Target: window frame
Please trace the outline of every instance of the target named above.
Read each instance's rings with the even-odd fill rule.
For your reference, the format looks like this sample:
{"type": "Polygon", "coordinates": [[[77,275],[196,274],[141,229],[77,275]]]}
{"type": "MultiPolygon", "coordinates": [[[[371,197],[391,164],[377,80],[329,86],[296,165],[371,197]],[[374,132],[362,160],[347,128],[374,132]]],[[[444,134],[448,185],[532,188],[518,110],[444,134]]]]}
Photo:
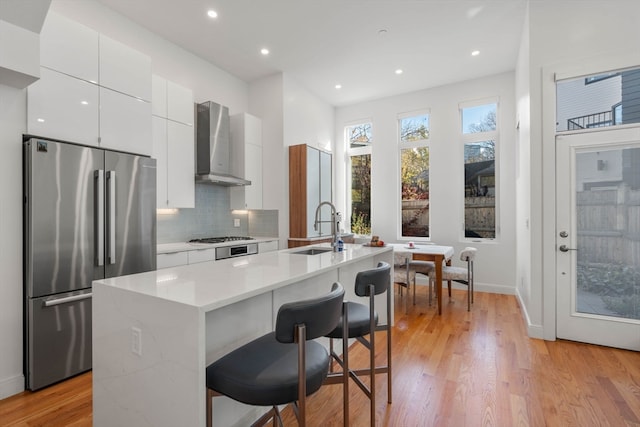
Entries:
{"type": "Polygon", "coordinates": [[[431,242],[431,221],[432,217],[431,212],[431,205],[429,205],[429,216],[428,220],[429,228],[429,235],[425,237],[408,236],[404,236],[402,232],[402,178],[401,174],[402,168],[402,150],[416,148],[427,148],[429,155],[429,171],[431,168],[431,118],[431,108],[424,108],[422,109],[410,111],[397,114],[396,122],[397,130],[396,136],[397,140],[397,147],[396,200],[397,206],[396,210],[398,217],[396,235],[398,241],[413,241],[418,240],[427,242],[431,242]],[[420,116],[427,115],[429,124],[428,130],[429,134],[428,138],[424,139],[409,141],[402,141],[402,120],[407,118],[420,116]]]}
{"type": "MultiPolygon", "coordinates": [[[[352,163],[351,158],[354,156],[368,155],[372,157],[372,150],[374,138],[374,124],[372,118],[367,118],[361,120],[353,121],[345,124],[343,129],[345,153],[345,175],[346,186],[345,191],[346,199],[344,221],[344,227],[345,231],[352,232],[351,228],[352,220],[352,176],[351,172],[352,168],[352,163]],[[359,125],[363,125],[368,123],[371,127],[371,140],[369,144],[358,147],[352,148],[348,129],[359,125]]],[[[372,225],[371,211],[369,221],[372,225]]]]}
{"type": "Polygon", "coordinates": [[[502,121],[500,115],[500,101],[499,97],[489,97],[470,101],[461,101],[458,105],[460,150],[461,152],[459,155],[462,163],[461,174],[462,189],[460,199],[461,224],[460,235],[460,242],[495,242],[499,241],[501,236],[500,215],[500,197],[501,193],[500,172],[500,128],[502,121]],[[465,222],[466,215],[465,194],[464,188],[465,178],[465,145],[472,143],[479,143],[492,140],[494,141],[495,201],[495,237],[491,238],[475,237],[466,237],[465,222]],[[464,133],[463,124],[463,109],[476,107],[491,104],[496,104],[496,130],[481,132],[464,133]]]}

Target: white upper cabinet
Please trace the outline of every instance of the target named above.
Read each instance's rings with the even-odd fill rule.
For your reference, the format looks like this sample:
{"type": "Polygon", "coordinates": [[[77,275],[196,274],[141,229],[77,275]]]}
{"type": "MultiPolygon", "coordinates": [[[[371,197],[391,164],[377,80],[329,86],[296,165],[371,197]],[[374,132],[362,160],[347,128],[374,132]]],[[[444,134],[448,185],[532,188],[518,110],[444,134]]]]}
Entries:
{"type": "Polygon", "coordinates": [[[70,141],[83,144],[97,146],[99,133],[98,124],[99,86],[46,68],[41,68],[41,79],[30,85],[27,90],[27,130],[29,134],[70,141]]]}
{"type": "Polygon", "coordinates": [[[107,88],[147,101],[151,101],[152,84],[151,73],[151,58],[145,55],[128,46],[100,34],[99,39],[99,65],[100,85],[107,88]]]}
{"type": "Polygon", "coordinates": [[[157,208],[193,208],[195,204],[195,165],[194,156],[195,146],[193,121],[194,113],[194,108],[192,91],[169,81],[159,76],[154,75],[152,80],[153,94],[152,101],[153,123],[153,157],[157,159],[157,208]]]}
{"type": "Polygon", "coordinates": [[[191,90],[176,84],[170,81],[167,81],[167,105],[168,119],[192,126],[194,123],[194,107],[193,94],[191,90]]]}
{"type": "Polygon", "coordinates": [[[40,65],[69,75],[74,77],[95,83],[98,83],[99,64],[98,59],[99,33],[54,12],[48,12],[41,32],[40,43],[40,65]]]}
{"type": "Polygon", "coordinates": [[[169,207],[169,200],[167,190],[168,181],[167,172],[167,157],[168,153],[167,140],[167,120],[154,115],[152,118],[152,130],[153,148],[152,157],[156,159],[156,172],[157,208],[165,208],[169,207]]]}
{"type": "Polygon", "coordinates": [[[231,156],[233,164],[233,174],[251,181],[251,185],[239,187],[232,187],[230,193],[231,209],[263,209],[263,180],[262,151],[262,123],[260,119],[247,113],[241,113],[231,117],[231,156]]]}
{"type": "Polygon", "coordinates": [[[186,125],[168,120],[167,125],[167,199],[169,202],[167,207],[191,208],[195,207],[195,187],[194,130],[193,126],[186,125]]]}
{"type": "Polygon", "coordinates": [[[121,93],[100,87],[100,147],[150,156],[153,150],[151,112],[151,104],[121,93]]]}
{"type": "Polygon", "coordinates": [[[157,117],[166,118],[168,117],[167,108],[167,80],[161,77],[156,75],[152,75],[152,114],[157,117]]]}

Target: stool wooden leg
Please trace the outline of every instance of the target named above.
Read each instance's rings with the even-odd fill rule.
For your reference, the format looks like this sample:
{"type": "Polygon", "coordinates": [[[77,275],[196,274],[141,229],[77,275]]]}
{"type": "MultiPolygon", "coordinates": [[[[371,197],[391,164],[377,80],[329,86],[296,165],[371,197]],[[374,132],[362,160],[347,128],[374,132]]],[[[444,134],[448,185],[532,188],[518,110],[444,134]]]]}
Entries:
{"type": "Polygon", "coordinates": [[[207,393],[206,412],[206,423],[207,427],[212,427],[212,401],[214,394],[212,390],[208,388],[207,389],[207,393]]]}

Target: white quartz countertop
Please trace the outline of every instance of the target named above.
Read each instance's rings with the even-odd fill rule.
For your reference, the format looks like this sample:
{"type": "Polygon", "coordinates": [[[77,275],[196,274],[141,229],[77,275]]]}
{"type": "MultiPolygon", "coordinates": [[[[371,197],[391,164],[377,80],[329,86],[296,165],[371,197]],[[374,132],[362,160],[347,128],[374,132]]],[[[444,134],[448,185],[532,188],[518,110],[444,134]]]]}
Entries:
{"type": "Polygon", "coordinates": [[[194,250],[201,250],[213,248],[245,244],[250,243],[257,243],[278,240],[278,237],[257,237],[250,240],[238,240],[212,244],[206,243],[191,243],[187,242],[165,243],[157,245],[157,254],[173,253],[194,250]]]}
{"type": "Polygon", "coordinates": [[[329,247],[328,243],[304,247],[277,251],[253,255],[162,269],[161,270],[94,281],[94,285],[101,284],[197,307],[204,312],[210,311],[296,282],[329,270],[392,250],[392,247],[365,247],[359,244],[346,244],[343,252],[328,252],[315,255],[303,255],[294,253],[314,247],[329,247]]]}

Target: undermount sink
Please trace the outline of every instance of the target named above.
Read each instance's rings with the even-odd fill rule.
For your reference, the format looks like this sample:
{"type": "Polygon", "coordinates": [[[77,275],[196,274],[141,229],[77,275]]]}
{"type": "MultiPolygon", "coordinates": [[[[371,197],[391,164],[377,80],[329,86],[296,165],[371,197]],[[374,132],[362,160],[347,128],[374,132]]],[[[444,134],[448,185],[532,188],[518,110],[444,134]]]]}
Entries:
{"type": "Polygon", "coordinates": [[[313,255],[321,254],[323,253],[330,252],[333,250],[330,248],[309,248],[307,249],[301,250],[299,251],[291,252],[292,254],[313,255]]]}

